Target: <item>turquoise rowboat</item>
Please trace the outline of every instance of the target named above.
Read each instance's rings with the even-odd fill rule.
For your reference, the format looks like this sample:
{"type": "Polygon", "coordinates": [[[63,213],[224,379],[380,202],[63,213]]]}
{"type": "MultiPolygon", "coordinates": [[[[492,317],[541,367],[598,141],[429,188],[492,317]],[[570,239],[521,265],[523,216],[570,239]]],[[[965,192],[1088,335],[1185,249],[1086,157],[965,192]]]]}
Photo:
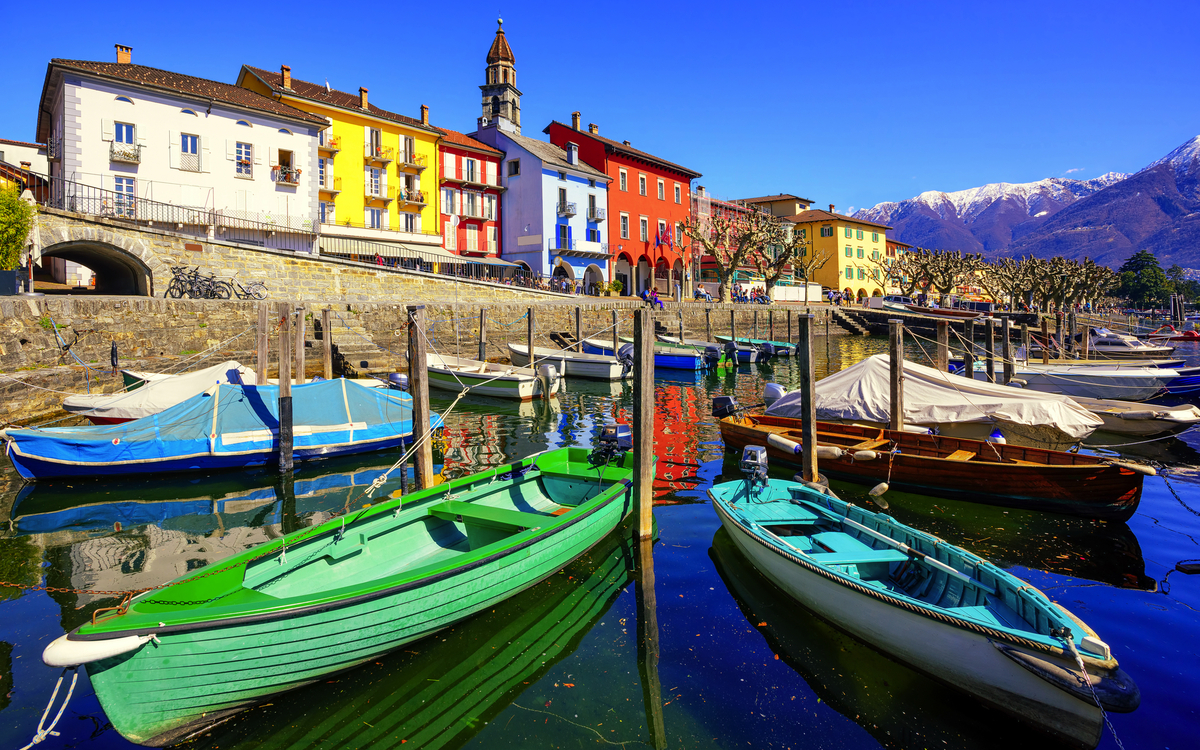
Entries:
{"type": "Polygon", "coordinates": [[[765,449],[749,446],[742,462],[749,478],[716,485],[709,491],[715,510],[738,548],[762,574],[806,607],[885,654],[1041,730],[1079,746],[1096,747],[1103,729],[1102,710],[1132,712],[1141,700],[1137,685],[1120,669],[1109,648],[1086,624],[1035,588],[973,554],[892,519],[839,500],[825,488],[766,477],[765,449]]]}
{"type": "Polygon", "coordinates": [[[192,572],[163,587],[140,594],[112,616],[87,623],[49,644],[42,658],[50,666],[85,665],[97,697],[114,727],[129,741],[154,746],[175,742],[211,723],[281,692],[306,685],[445,628],[540,582],[581,555],[612,531],[630,511],[633,456],[602,448],[592,454],[581,448],[557,449],[379,504],[289,535],[192,572]]]}

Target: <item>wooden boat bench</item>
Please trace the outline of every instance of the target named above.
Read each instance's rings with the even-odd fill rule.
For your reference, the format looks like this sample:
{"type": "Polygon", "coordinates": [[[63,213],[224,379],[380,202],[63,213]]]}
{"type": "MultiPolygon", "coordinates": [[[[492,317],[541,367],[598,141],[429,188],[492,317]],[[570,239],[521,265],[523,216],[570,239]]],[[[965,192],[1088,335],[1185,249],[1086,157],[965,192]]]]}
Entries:
{"type": "Polygon", "coordinates": [[[428,509],[429,515],[446,520],[455,521],[468,521],[489,527],[507,529],[514,527],[521,529],[537,528],[546,525],[547,516],[534,513],[498,508],[460,501],[448,500],[432,506],[428,509]]]}
{"type": "Polygon", "coordinates": [[[856,451],[863,450],[874,450],[878,448],[889,444],[891,441],[887,439],[869,439],[848,447],[847,449],[856,451]]]}
{"type": "Polygon", "coordinates": [[[943,458],[946,460],[959,461],[968,461],[975,457],[976,453],[964,450],[957,450],[943,458]]]}

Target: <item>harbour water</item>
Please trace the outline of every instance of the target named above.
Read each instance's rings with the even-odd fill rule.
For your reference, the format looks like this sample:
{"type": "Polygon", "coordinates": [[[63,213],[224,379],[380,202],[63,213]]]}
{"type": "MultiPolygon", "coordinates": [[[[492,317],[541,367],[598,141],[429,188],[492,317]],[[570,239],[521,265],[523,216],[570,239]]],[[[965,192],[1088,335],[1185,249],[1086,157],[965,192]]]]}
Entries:
{"type": "MultiPolygon", "coordinates": [[[[489,611],[355,670],[281,696],[203,732],[187,744],[197,748],[542,748],[606,746],[673,748],[971,748],[1052,747],[1052,742],[891,660],[792,603],[750,567],[726,537],[704,494],[708,485],[737,475],[732,455],[727,460],[709,406],[712,395],[733,394],[745,405],[758,404],[767,381],[794,387],[799,375],[788,358],[725,373],[657,381],[657,466],[653,589],[643,586],[628,528],[619,530],[558,575],[489,611]],[[653,604],[657,622],[657,665],[638,612],[653,604]]],[[[1110,718],[1128,748],[1193,748],[1200,731],[1195,695],[1200,695],[1200,577],[1173,571],[1176,562],[1200,557],[1200,434],[1122,450],[1135,460],[1166,463],[1159,477],[1148,478],[1139,511],[1128,523],[1105,523],[889,491],[890,512],[900,520],[989,558],[1075,612],[1104,638],[1143,693],[1139,710],[1110,718]]],[[[168,476],[121,482],[74,481],[24,487],[5,461],[0,479],[0,580],[74,589],[114,591],[155,585],[245,548],[370,501],[364,490],[397,456],[375,455],[301,465],[290,488],[268,471],[168,476]]],[[[449,475],[468,473],[553,447],[590,443],[594,426],[631,415],[630,386],[570,381],[556,404],[465,401],[448,417],[443,447],[434,455],[449,475]]],[[[0,747],[20,747],[30,740],[60,672],[41,664],[44,645],[117,600],[104,595],[0,589],[0,747]]],[[[55,736],[39,747],[125,748],[82,674],[55,736]]],[[[836,336],[816,344],[818,377],[885,349],[886,339],[836,336]]],[[[834,482],[838,495],[869,505],[865,486],[834,482]]],[[[1177,354],[1200,357],[1189,342],[1177,354]]],[[[395,476],[381,492],[400,487],[395,476]]],[[[1100,747],[1117,747],[1107,734],[1100,747]]],[[[923,360],[915,345],[907,356],[923,360]]],[[[434,396],[439,411],[450,403],[434,396]]]]}

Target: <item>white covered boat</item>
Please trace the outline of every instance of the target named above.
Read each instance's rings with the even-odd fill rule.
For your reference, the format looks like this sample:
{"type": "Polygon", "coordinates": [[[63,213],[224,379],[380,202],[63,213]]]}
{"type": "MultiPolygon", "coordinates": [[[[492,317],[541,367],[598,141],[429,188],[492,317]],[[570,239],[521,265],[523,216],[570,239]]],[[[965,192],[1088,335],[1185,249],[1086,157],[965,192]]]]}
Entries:
{"type": "Polygon", "coordinates": [[[487,362],[437,354],[430,352],[427,356],[427,368],[430,387],[457,393],[468,387],[471,394],[523,400],[556,397],[561,385],[561,377],[555,365],[549,364],[541,365],[536,369],[487,362]]]}
{"type": "Polygon", "coordinates": [[[1200,425],[1200,409],[1191,404],[1170,406],[1114,400],[1094,399],[1078,397],[1072,399],[1104,421],[1099,429],[1109,433],[1147,438],[1174,435],[1200,425]]]}
{"type": "Polygon", "coordinates": [[[144,384],[127,391],[111,394],[74,395],[63,400],[64,411],[86,417],[94,424],[117,424],[159,413],[207,390],[218,384],[256,385],[256,377],[253,369],[232,360],[194,372],[173,375],[134,373],[144,384]]]}
{"type": "MultiPolygon", "coordinates": [[[[1167,368],[1118,366],[1105,367],[1092,364],[1068,365],[1043,365],[1037,362],[1016,361],[1013,374],[1023,388],[1074,397],[1142,401],[1156,396],[1180,376],[1178,371],[1167,368]]],[[[986,381],[985,363],[978,361],[974,363],[974,379],[986,381]]],[[[1002,367],[998,365],[995,371],[1000,372],[1002,367]]]]}
{"type": "MultiPolygon", "coordinates": [[[[1168,357],[1175,351],[1175,347],[1159,342],[1148,342],[1131,335],[1118,333],[1106,328],[1089,328],[1089,357],[1101,359],[1152,359],[1168,357]]],[[[1036,340],[1031,343],[1031,352],[1035,358],[1041,356],[1041,346],[1036,340]]],[[[1082,347],[1082,333],[1074,335],[1076,349],[1082,347]]]]}
{"type": "MultiPolygon", "coordinates": [[[[534,356],[537,364],[547,363],[552,364],[566,377],[608,381],[616,381],[632,377],[632,358],[625,362],[619,357],[540,347],[534,347],[534,356]]],[[[527,344],[508,343],[510,358],[513,364],[522,367],[528,367],[530,363],[527,344]]]]}

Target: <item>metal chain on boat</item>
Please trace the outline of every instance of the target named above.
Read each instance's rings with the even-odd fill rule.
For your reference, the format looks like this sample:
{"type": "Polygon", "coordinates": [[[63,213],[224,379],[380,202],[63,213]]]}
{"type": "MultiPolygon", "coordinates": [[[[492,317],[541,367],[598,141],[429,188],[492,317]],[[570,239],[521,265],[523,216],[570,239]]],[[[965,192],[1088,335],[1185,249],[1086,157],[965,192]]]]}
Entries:
{"type": "Polygon", "coordinates": [[[65,667],[57,681],[49,701],[41,717],[34,737],[29,744],[25,745],[21,750],[29,750],[51,736],[59,736],[59,732],[55,731],[55,727],[61,718],[73,694],[78,678],[77,666],[65,667]],[[47,728],[43,726],[61,687],[63,679],[68,671],[72,671],[72,678],[65,698],[58,712],[47,728]]]}
{"type": "Polygon", "coordinates": [[[1101,712],[1103,720],[1119,749],[1124,750],[1124,746],[1116,732],[1103,706],[1093,685],[1082,658],[1075,646],[1072,635],[1069,629],[1064,628],[1065,634],[1056,635],[1064,644],[1064,651],[1068,652],[1075,660],[1079,668],[1085,683],[1089,689],[1096,704],[1101,712]]]}
{"type": "Polygon", "coordinates": [[[1200,512],[1188,505],[1176,491],[1171,484],[1166,474],[1161,474],[1162,477],[1167,488],[1179,503],[1187,510],[1195,515],[1200,516],[1200,512]]]}

